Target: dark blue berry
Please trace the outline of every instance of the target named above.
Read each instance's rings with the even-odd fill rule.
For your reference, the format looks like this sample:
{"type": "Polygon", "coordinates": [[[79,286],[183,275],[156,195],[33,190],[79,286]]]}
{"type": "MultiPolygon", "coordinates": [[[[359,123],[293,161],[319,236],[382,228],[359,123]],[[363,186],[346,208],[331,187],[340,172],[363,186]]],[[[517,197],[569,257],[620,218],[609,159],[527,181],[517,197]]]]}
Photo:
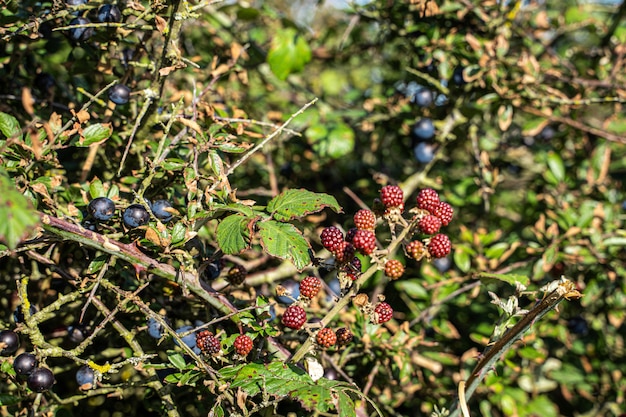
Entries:
{"type": "Polygon", "coordinates": [[[39,393],[46,391],[55,383],[54,374],[50,370],[46,368],[41,367],[33,370],[31,374],[28,376],[27,383],[28,387],[33,391],[39,393]]]}
{"type": "Polygon", "coordinates": [[[77,6],[81,5],[86,4],[88,0],[66,0],[65,3],[69,6],[77,6]]]}
{"type": "Polygon", "coordinates": [[[427,164],[433,160],[435,155],[435,145],[431,143],[427,142],[419,142],[413,149],[414,155],[417,161],[423,164],[427,164]]]}
{"type": "Polygon", "coordinates": [[[170,202],[166,200],[158,200],[153,202],[151,208],[152,212],[156,218],[165,223],[170,221],[173,217],[173,214],[168,210],[173,208],[170,202]]]}
{"type": "Polygon", "coordinates": [[[218,278],[223,268],[222,262],[218,261],[210,263],[203,268],[201,277],[202,277],[204,281],[212,281],[218,278]]]}
{"type": "Polygon", "coordinates": [[[94,387],[96,383],[96,379],[94,370],[88,365],[83,365],[85,366],[80,367],[76,373],[76,381],[80,388],[86,390],[90,389],[94,387]]]}
{"type": "MultiPolygon", "coordinates": [[[[24,322],[25,318],[23,309],[21,305],[19,305],[16,309],[13,314],[13,316],[15,323],[20,323],[24,322]]],[[[35,306],[31,304],[29,311],[31,316],[37,312],[38,311],[36,307],[35,306]]]]}
{"type": "Polygon", "coordinates": [[[577,316],[572,318],[568,321],[567,325],[570,331],[575,334],[587,335],[589,331],[589,326],[587,320],[579,316],[577,316]]]}
{"type": "Polygon", "coordinates": [[[294,299],[296,299],[300,296],[299,284],[293,280],[290,279],[283,281],[280,285],[287,290],[290,294],[290,296],[277,296],[277,300],[282,303],[289,305],[294,303],[294,299]]]}
{"type": "Polygon", "coordinates": [[[419,106],[426,107],[430,106],[433,102],[433,94],[431,90],[427,88],[420,88],[413,97],[413,101],[419,106]]]}
{"type": "Polygon", "coordinates": [[[105,197],[99,197],[94,199],[89,203],[88,208],[89,213],[95,220],[100,221],[107,221],[111,219],[115,213],[115,206],[114,202],[110,199],[105,197]]]}
{"type": "MultiPolygon", "coordinates": [[[[94,29],[91,27],[76,27],[69,30],[69,37],[72,41],[77,42],[83,42],[88,40],[94,33],[94,29]]],[[[88,19],[83,17],[79,17],[72,19],[69,23],[70,26],[83,25],[89,24],[92,22],[88,19]]]]}
{"type": "Polygon", "coordinates": [[[441,258],[437,258],[432,261],[433,265],[437,268],[439,272],[444,273],[448,271],[451,267],[452,266],[452,262],[449,257],[445,257],[441,258]]]}
{"type": "Polygon", "coordinates": [[[123,216],[123,220],[125,225],[130,228],[134,228],[139,227],[148,223],[149,221],[149,215],[146,209],[142,205],[138,204],[132,204],[124,211],[123,216]]]}
{"type": "Polygon", "coordinates": [[[14,332],[9,330],[4,330],[0,332],[0,356],[8,356],[15,352],[19,347],[20,344],[18,335],[14,332]]]}
{"type": "Polygon", "coordinates": [[[457,66],[454,70],[452,78],[454,84],[458,86],[462,86],[466,84],[467,83],[464,78],[463,72],[465,68],[461,66],[457,66]]]}
{"type": "Polygon", "coordinates": [[[49,93],[51,89],[55,86],[55,80],[53,76],[47,73],[42,73],[37,74],[35,78],[34,83],[35,87],[42,93],[49,93]]]}
{"type": "Polygon", "coordinates": [[[121,21],[121,13],[119,8],[115,5],[110,4],[106,4],[101,6],[98,10],[97,17],[99,22],[104,23],[117,23],[121,21]]]}
{"type": "Polygon", "coordinates": [[[108,95],[109,99],[114,103],[118,105],[123,105],[129,102],[130,96],[130,88],[125,85],[121,84],[116,84],[109,90],[108,95]]]}
{"type": "Polygon", "coordinates": [[[28,353],[22,353],[16,357],[13,363],[13,368],[19,377],[26,377],[32,373],[36,367],[38,362],[34,354],[28,353]]]}
{"type": "MultiPolygon", "coordinates": [[[[191,348],[198,354],[200,354],[200,349],[196,345],[196,336],[195,332],[190,332],[192,333],[187,334],[181,338],[184,344],[191,348]]],[[[176,330],[176,333],[180,335],[181,334],[186,333],[190,331],[195,327],[189,325],[188,326],[184,326],[176,330]]],[[[180,345],[176,339],[175,344],[180,345]]]]}
{"type": "Polygon", "coordinates": [[[414,138],[418,140],[425,141],[431,140],[434,136],[435,131],[433,121],[429,118],[423,118],[417,122],[413,127],[411,132],[414,138]]]}
{"type": "Polygon", "coordinates": [[[550,140],[555,136],[556,132],[555,128],[549,125],[545,127],[544,127],[540,133],[539,132],[538,138],[545,141],[549,141],[550,140]]]}
{"type": "Polygon", "coordinates": [[[163,336],[164,328],[164,326],[155,319],[151,317],[147,318],[147,323],[148,333],[152,338],[159,339],[163,336]]]}
{"type": "Polygon", "coordinates": [[[71,342],[76,343],[80,343],[86,339],[89,336],[90,332],[87,326],[79,323],[71,325],[67,327],[68,334],[68,338],[71,342]]]}

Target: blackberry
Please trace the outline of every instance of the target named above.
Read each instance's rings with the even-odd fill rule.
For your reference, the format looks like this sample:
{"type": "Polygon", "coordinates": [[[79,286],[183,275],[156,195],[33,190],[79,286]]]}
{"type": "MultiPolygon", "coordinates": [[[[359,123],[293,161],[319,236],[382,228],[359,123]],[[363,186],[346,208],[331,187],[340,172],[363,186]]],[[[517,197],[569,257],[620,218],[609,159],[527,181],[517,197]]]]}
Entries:
{"type": "Polygon", "coordinates": [[[442,258],[449,254],[451,250],[451,244],[450,240],[448,236],[444,234],[438,234],[433,236],[428,244],[428,250],[433,258],[442,258]]]}
{"type": "Polygon", "coordinates": [[[339,246],[339,247],[334,253],[336,260],[341,263],[346,263],[351,262],[354,258],[356,249],[353,244],[345,241],[342,241],[339,246]]]}
{"type": "Polygon", "coordinates": [[[227,275],[226,280],[232,285],[242,285],[245,280],[247,276],[247,272],[246,268],[241,265],[234,265],[229,271],[227,275]]]}
{"type": "Polygon", "coordinates": [[[355,227],[353,227],[348,230],[346,234],[345,241],[348,242],[352,243],[354,236],[354,235],[358,229],[355,227]]]}
{"type": "Polygon", "coordinates": [[[301,281],[300,286],[300,294],[305,297],[311,299],[317,295],[321,289],[322,285],[320,279],[314,276],[308,276],[301,281]]]}
{"type": "Polygon", "coordinates": [[[393,309],[388,303],[384,302],[379,302],[376,306],[374,310],[373,317],[373,322],[376,324],[381,324],[391,320],[393,313],[393,309]]]}
{"type": "Polygon", "coordinates": [[[360,209],[353,217],[354,223],[357,229],[368,230],[374,230],[376,223],[376,216],[372,211],[364,209],[360,209]]]}
{"type": "Polygon", "coordinates": [[[357,230],[354,236],[353,241],[354,248],[361,253],[365,255],[371,254],[376,248],[376,240],[374,232],[367,230],[357,230]]]}
{"type": "Polygon", "coordinates": [[[338,249],[340,244],[344,241],[344,237],[342,232],[338,228],[334,226],[330,226],[323,229],[323,230],[320,236],[322,245],[329,251],[334,252],[338,249]]]}
{"type": "Polygon", "coordinates": [[[220,350],[220,342],[210,331],[204,330],[197,333],[196,338],[196,346],[204,353],[213,355],[217,354],[220,350]]]}
{"type": "Polygon", "coordinates": [[[399,261],[394,259],[390,259],[385,264],[385,275],[394,280],[399,278],[403,275],[404,271],[404,265],[399,261]]]}
{"type": "Polygon", "coordinates": [[[243,356],[247,356],[253,348],[253,341],[249,336],[245,335],[239,335],[235,340],[233,345],[237,354],[243,356]]]}
{"type": "Polygon", "coordinates": [[[434,210],[432,214],[438,217],[441,221],[442,226],[447,226],[451,221],[453,217],[454,211],[451,205],[445,202],[440,202],[434,210]]]}
{"type": "Polygon", "coordinates": [[[334,345],[337,341],[337,337],[335,333],[329,328],[321,328],[318,332],[316,336],[316,340],[318,345],[324,348],[328,348],[334,345]]]}
{"type": "Polygon", "coordinates": [[[437,217],[433,215],[426,215],[419,220],[418,224],[418,228],[425,234],[432,235],[438,232],[442,225],[442,221],[437,217]]]}
{"type": "Polygon", "coordinates": [[[432,214],[439,205],[440,201],[438,193],[434,189],[430,188],[426,188],[419,191],[417,198],[417,204],[418,208],[429,211],[432,214]]]}
{"type": "Polygon", "coordinates": [[[344,346],[352,342],[353,338],[354,338],[353,333],[347,328],[342,328],[344,327],[337,329],[335,333],[337,341],[337,345],[342,346],[344,346]]]}
{"type": "Polygon", "coordinates": [[[424,257],[426,253],[426,249],[424,243],[418,240],[414,240],[416,241],[412,241],[406,245],[405,249],[408,256],[415,260],[420,260],[424,257]]]}
{"type": "Polygon", "coordinates": [[[307,320],[306,313],[302,307],[295,305],[290,305],[285,311],[282,317],[281,322],[287,327],[297,330],[301,328],[307,320]]]}
{"type": "Polygon", "coordinates": [[[380,191],[381,200],[383,204],[386,208],[395,207],[403,207],[403,192],[399,186],[393,185],[388,185],[383,187],[380,191]]]}

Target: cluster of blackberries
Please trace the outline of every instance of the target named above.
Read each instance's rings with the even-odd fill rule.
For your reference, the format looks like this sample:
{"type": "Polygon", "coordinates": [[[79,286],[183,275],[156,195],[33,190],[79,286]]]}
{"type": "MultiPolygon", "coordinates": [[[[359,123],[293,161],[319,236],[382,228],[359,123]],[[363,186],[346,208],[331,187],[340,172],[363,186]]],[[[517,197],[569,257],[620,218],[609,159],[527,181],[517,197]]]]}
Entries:
{"type": "MultiPolygon", "coordinates": [[[[115,215],[116,207],[114,202],[110,199],[106,197],[99,197],[90,201],[87,208],[89,215],[97,222],[107,222],[115,215]]],[[[150,219],[150,215],[145,207],[141,204],[130,204],[124,211],[122,217],[125,226],[129,228],[136,228],[147,224],[150,219]]],[[[151,203],[146,200],[146,203],[154,216],[161,221],[165,223],[171,220],[176,212],[169,201],[165,200],[157,200],[151,203]]]]}

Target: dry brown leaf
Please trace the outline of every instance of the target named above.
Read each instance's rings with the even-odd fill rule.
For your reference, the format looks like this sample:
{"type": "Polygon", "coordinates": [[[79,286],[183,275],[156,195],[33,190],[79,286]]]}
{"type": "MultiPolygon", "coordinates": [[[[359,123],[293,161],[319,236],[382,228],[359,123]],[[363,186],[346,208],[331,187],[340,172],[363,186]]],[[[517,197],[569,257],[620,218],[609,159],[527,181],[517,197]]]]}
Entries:
{"type": "Polygon", "coordinates": [[[32,96],[30,88],[26,87],[23,87],[22,90],[22,98],[21,96],[22,105],[25,111],[31,116],[34,114],[34,107],[33,109],[34,100],[32,96]]]}

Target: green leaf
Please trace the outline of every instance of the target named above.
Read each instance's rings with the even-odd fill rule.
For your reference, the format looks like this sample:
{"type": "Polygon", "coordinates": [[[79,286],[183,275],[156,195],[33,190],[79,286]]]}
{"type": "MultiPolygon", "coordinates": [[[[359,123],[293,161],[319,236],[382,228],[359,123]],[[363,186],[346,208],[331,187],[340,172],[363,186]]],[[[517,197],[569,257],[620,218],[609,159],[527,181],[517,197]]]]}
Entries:
{"type": "Polygon", "coordinates": [[[272,199],[267,206],[267,211],[271,213],[276,220],[281,221],[286,221],[320,211],[326,207],[329,207],[337,213],[342,213],[341,208],[335,198],[327,194],[317,193],[302,189],[292,189],[284,192],[272,199]]]}
{"type": "MultiPolygon", "coordinates": [[[[301,369],[293,365],[288,365],[281,361],[277,361],[267,364],[251,363],[241,366],[221,368],[220,373],[223,379],[232,379],[230,388],[240,388],[250,396],[255,396],[259,394],[266,394],[278,397],[287,397],[300,402],[305,409],[326,412],[334,410],[337,406],[354,408],[354,404],[350,404],[351,398],[336,399],[339,394],[347,395],[353,388],[348,384],[323,378],[315,382],[301,369]]],[[[354,415],[349,413],[344,415],[354,415]]]]}
{"type": "Polygon", "coordinates": [[[0,112],[0,132],[7,138],[16,137],[20,142],[23,138],[20,125],[16,118],[6,113],[0,112]]]}
{"type": "Polygon", "coordinates": [[[298,270],[305,268],[310,262],[309,251],[310,247],[308,243],[294,225],[287,223],[283,223],[270,220],[262,222],[257,222],[261,239],[261,243],[264,249],[269,254],[284,259],[288,259],[295,265],[298,270]]]}
{"type": "Polygon", "coordinates": [[[173,353],[173,355],[170,351],[170,353],[167,357],[170,363],[176,367],[177,369],[181,370],[185,369],[186,365],[186,364],[185,360],[181,354],[177,353],[173,353]]]}
{"type": "Polygon", "coordinates": [[[104,187],[101,181],[97,178],[96,178],[90,183],[89,188],[89,192],[92,199],[105,196],[105,192],[104,187]]]}
{"type": "Polygon", "coordinates": [[[14,396],[7,394],[0,394],[0,406],[8,406],[20,403],[22,400],[20,397],[14,396]]]}
{"type": "Polygon", "coordinates": [[[355,135],[353,129],[349,126],[343,123],[340,123],[329,131],[327,136],[321,137],[315,136],[317,135],[308,136],[314,150],[322,157],[328,157],[336,159],[340,158],[349,154],[353,151],[355,142],[355,135]]]}
{"type": "Polygon", "coordinates": [[[91,262],[88,267],[88,273],[92,274],[96,273],[101,270],[104,265],[107,261],[109,257],[109,255],[102,255],[97,257],[92,261],[91,262]]]}
{"type": "Polygon", "coordinates": [[[211,409],[208,414],[208,417],[224,417],[224,411],[222,407],[219,404],[215,404],[211,409]]]}
{"type": "Polygon", "coordinates": [[[97,143],[101,143],[105,141],[110,137],[112,133],[112,129],[111,124],[108,123],[104,124],[100,123],[96,123],[89,126],[84,129],[81,134],[78,138],[73,140],[71,144],[78,147],[87,147],[97,143]]]}
{"type": "Polygon", "coordinates": [[[287,28],[277,32],[274,37],[269,51],[267,57],[267,61],[271,70],[279,80],[284,80],[292,73],[300,71],[311,58],[311,50],[304,38],[298,35],[297,31],[293,28],[287,28]]]}
{"type": "Polygon", "coordinates": [[[179,222],[174,225],[174,226],[171,233],[172,244],[176,244],[183,241],[185,239],[186,233],[186,229],[183,223],[179,222]]]}
{"type": "Polygon", "coordinates": [[[557,181],[562,182],[565,177],[565,169],[563,161],[561,157],[557,153],[553,152],[548,152],[548,158],[547,162],[550,170],[554,176],[557,181]]]}
{"type": "Polygon", "coordinates": [[[231,215],[222,220],[218,226],[217,231],[217,238],[218,244],[224,253],[229,254],[236,254],[247,248],[249,244],[251,233],[252,224],[255,219],[240,215],[231,215]]]}
{"type": "Polygon", "coordinates": [[[169,158],[165,160],[164,160],[161,166],[164,170],[173,171],[178,171],[183,169],[187,164],[185,161],[177,158],[169,158]]]}
{"type": "Polygon", "coordinates": [[[15,249],[20,242],[32,234],[39,223],[39,217],[36,211],[32,207],[28,199],[16,189],[11,180],[4,171],[0,169],[0,220],[0,241],[6,244],[9,249],[15,249]]]}
{"type": "Polygon", "coordinates": [[[493,279],[507,283],[513,286],[517,283],[524,284],[522,285],[528,286],[530,280],[528,276],[516,274],[503,274],[482,272],[478,275],[481,280],[488,279],[493,279]]]}

